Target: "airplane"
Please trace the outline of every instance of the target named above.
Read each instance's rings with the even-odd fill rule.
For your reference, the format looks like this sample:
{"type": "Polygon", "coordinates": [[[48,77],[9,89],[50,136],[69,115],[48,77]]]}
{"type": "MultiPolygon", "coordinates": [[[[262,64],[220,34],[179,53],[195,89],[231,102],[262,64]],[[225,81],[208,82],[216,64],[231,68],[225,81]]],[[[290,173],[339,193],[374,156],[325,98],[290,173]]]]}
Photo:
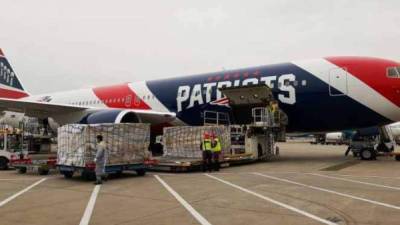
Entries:
{"type": "Polygon", "coordinates": [[[224,96],[219,89],[226,87],[240,87],[248,85],[264,84],[270,87],[281,108],[289,117],[288,132],[311,132],[334,131],[384,125],[400,120],[400,63],[390,60],[370,57],[340,56],[297,61],[210,73],[197,75],[127,83],[37,95],[30,95],[24,88],[4,54],[0,48],[0,110],[21,113],[27,116],[48,119],[56,126],[71,123],[82,123],[86,124],[101,123],[143,122],[150,123],[155,127],[183,125],[203,125],[204,110],[210,109],[224,111],[230,111],[226,104],[212,104],[223,100],[224,96]]]}

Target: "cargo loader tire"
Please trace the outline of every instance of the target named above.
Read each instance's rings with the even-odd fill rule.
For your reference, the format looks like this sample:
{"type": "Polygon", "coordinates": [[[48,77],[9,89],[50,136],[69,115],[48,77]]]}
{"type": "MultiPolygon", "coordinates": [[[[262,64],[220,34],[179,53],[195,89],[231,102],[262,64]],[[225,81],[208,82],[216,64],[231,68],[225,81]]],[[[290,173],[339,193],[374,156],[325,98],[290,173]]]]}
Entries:
{"type": "Polygon", "coordinates": [[[7,170],[8,168],[8,164],[9,160],[8,159],[4,157],[0,157],[0,170],[7,170]]]}
{"type": "Polygon", "coordinates": [[[66,171],[62,172],[62,173],[66,179],[69,179],[73,177],[74,172],[72,171],[66,171]]]}
{"type": "Polygon", "coordinates": [[[396,161],[400,161],[400,155],[396,155],[395,157],[396,161]]]}
{"type": "Polygon", "coordinates": [[[360,153],[360,156],[362,160],[372,160],[376,159],[376,154],[374,149],[370,148],[364,148],[366,149],[362,149],[360,153]]]}
{"type": "Polygon", "coordinates": [[[23,174],[25,174],[27,172],[27,168],[25,167],[22,167],[18,168],[18,173],[23,174]]]}
{"type": "Polygon", "coordinates": [[[144,176],[146,174],[146,170],[144,169],[140,169],[136,170],[137,175],[140,176],[144,176]]]}

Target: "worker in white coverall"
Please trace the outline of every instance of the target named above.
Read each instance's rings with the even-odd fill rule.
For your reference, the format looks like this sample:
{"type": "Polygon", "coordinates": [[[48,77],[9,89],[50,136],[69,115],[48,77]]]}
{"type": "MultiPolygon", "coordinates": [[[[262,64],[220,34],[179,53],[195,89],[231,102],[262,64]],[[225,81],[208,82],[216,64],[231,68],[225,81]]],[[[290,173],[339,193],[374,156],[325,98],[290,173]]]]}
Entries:
{"type": "Polygon", "coordinates": [[[96,165],[95,169],[96,179],[95,185],[96,184],[97,185],[102,184],[102,177],[105,176],[106,176],[105,171],[105,166],[107,161],[108,155],[105,142],[103,140],[103,136],[99,135],[97,136],[97,140],[96,151],[97,149],[96,155],[94,161],[96,165]]]}

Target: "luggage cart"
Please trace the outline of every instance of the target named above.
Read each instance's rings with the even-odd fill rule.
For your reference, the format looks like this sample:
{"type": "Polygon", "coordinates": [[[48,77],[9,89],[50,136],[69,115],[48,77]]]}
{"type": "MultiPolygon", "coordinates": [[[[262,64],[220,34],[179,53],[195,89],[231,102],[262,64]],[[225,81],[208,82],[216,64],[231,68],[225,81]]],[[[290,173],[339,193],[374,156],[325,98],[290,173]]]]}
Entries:
{"type": "Polygon", "coordinates": [[[12,159],[10,165],[18,170],[19,173],[23,174],[28,172],[36,172],[40,174],[41,175],[48,175],[51,170],[55,170],[56,168],[56,163],[57,159],[56,156],[51,156],[45,159],[33,159],[28,156],[27,158],[16,158],[12,159]]]}
{"type": "MultiPolygon", "coordinates": [[[[80,174],[84,179],[91,180],[95,178],[95,170],[96,166],[95,163],[87,163],[84,167],[67,165],[57,165],[57,167],[61,174],[66,178],[71,178],[76,174],[80,174]]],[[[125,171],[134,171],[136,172],[138,176],[144,176],[146,173],[147,168],[148,168],[154,163],[149,161],[149,162],[134,163],[128,164],[122,164],[106,165],[105,168],[105,173],[108,174],[115,174],[120,175],[125,171]]]]}

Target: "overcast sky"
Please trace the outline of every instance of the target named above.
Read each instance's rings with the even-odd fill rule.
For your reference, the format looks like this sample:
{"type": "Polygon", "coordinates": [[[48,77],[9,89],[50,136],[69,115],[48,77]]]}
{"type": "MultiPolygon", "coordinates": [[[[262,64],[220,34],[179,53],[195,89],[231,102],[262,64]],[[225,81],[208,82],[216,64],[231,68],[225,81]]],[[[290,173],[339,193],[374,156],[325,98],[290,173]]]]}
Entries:
{"type": "Polygon", "coordinates": [[[248,1],[216,0],[149,0],[145,1],[125,0],[23,0],[0,0],[1,9],[0,18],[0,45],[26,89],[33,94],[124,82],[186,75],[280,62],[333,55],[362,55],[383,57],[400,61],[400,0],[340,0],[286,1],[252,0],[248,1]]]}

